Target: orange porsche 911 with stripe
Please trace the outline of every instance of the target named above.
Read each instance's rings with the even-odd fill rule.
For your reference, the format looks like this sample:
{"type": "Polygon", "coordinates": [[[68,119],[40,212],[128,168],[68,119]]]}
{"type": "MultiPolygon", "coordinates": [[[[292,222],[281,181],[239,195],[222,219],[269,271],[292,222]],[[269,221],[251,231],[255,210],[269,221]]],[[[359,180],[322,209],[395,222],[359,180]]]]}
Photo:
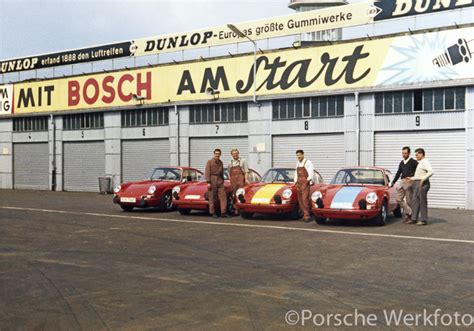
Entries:
{"type": "MultiPolygon", "coordinates": [[[[296,189],[294,182],[295,168],[272,168],[267,171],[260,182],[248,185],[236,191],[236,196],[237,200],[234,206],[240,213],[243,218],[249,219],[255,214],[286,214],[293,218],[299,218],[301,214],[298,204],[296,189]]],[[[323,180],[319,173],[314,170],[313,177],[314,186],[318,186],[322,184],[323,180]]]]}

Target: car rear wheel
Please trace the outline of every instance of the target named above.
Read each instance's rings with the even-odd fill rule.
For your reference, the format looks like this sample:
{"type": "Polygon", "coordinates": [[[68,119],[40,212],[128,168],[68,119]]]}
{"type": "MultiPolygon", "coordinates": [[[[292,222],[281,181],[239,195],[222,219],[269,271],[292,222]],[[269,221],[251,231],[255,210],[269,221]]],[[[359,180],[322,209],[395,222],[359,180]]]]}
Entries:
{"type": "Polygon", "coordinates": [[[403,210],[401,206],[399,204],[396,209],[393,212],[394,216],[398,218],[402,217],[403,215],[403,210]]]}
{"type": "Polygon", "coordinates": [[[120,207],[121,207],[123,211],[129,212],[133,210],[134,208],[133,206],[125,205],[120,205],[120,207]]]}
{"type": "Polygon", "coordinates": [[[381,207],[379,214],[376,216],[375,221],[376,225],[381,226],[383,226],[387,224],[387,219],[388,215],[387,208],[387,204],[386,200],[384,200],[381,207]]]}
{"type": "Polygon", "coordinates": [[[240,212],[240,215],[245,219],[252,219],[253,215],[253,213],[245,212],[240,212]]]}
{"type": "Polygon", "coordinates": [[[189,215],[191,211],[190,209],[178,209],[178,212],[182,215],[189,215]]]}
{"type": "Polygon", "coordinates": [[[327,219],[325,218],[319,217],[315,217],[315,222],[320,225],[326,225],[326,223],[327,219]]]}
{"type": "Polygon", "coordinates": [[[171,191],[168,191],[164,193],[162,198],[160,202],[160,210],[163,211],[171,211],[173,208],[172,198],[172,194],[171,191]]]}

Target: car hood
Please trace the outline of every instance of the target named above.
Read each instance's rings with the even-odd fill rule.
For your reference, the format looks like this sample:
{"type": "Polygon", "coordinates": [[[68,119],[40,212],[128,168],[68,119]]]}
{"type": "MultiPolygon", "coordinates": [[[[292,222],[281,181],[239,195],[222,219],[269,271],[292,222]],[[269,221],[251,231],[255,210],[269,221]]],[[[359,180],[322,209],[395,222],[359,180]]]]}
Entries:
{"type": "Polygon", "coordinates": [[[351,185],[328,185],[321,188],[321,192],[323,196],[323,202],[325,206],[335,209],[351,209],[358,205],[359,200],[365,199],[366,195],[371,192],[375,192],[378,194],[384,189],[379,186],[351,185]]]}
{"type": "Polygon", "coordinates": [[[288,188],[294,188],[294,184],[284,183],[257,183],[245,187],[245,200],[250,202],[254,204],[270,204],[274,196],[278,193],[288,188]]]}
{"type": "Polygon", "coordinates": [[[131,182],[122,184],[122,189],[121,193],[129,195],[138,194],[147,194],[148,190],[151,185],[155,186],[157,191],[166,188],[175,186],[180,184],[176,181],[157,181],[143,180],[145,181],[131,182]]]}

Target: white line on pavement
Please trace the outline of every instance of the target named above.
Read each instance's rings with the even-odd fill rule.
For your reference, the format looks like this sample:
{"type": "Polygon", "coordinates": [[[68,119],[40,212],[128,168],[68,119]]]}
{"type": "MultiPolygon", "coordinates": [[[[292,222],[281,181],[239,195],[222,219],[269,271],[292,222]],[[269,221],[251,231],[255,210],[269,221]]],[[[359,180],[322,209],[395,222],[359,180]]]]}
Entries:
{"type": "Polygon", "coordinates": [[[0,206],[0,209],[15,210],[20,210],[37,212],[52,213],[75,215],[81,215],[101,217],[116,218],[140,220],[148,220],[166,222],[181,223],[202,224],[220,226],[227,226],[251,228],[273,229],[291,231],[313,232],[322,233],[337,234],[357,236],[378,237],[405,239],[431,241],[461,243],[474,244],[474,240],[453,239],[447,238],[425,237],[390,234],[371,233],[333,230],[329,230],[309,228],[303,228],[267,225],[221,222],[215,221],[202,221],[194,220],[172,219],[139,216],[125,215],[119,215],[95,213],[79,212],[60,210],[55,210],[31,208],[6,206],[0,206]]]}

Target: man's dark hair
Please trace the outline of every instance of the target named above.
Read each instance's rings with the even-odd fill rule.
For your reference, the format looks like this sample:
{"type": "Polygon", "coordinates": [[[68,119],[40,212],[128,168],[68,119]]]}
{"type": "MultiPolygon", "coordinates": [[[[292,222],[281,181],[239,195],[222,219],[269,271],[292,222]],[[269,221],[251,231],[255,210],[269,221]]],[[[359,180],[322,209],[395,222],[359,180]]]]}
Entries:
{"type": "Polygon", "coordinates": [[[216,148],[213,153],[214,153],[218,152],[222,154],[222,153],[221,149],[217,148],[216,148]]]}
{"type": "Polygon", "coordinates": [[[425,150],[423,148],[419,148],[415,150],[415,153],[421,153],[424,157],[425,155],[425,150]]]}
{"type": "Polygon", "coordinates": [[[409,154],[411,151],[410,147],[406,146],[402,148],[402,151],[405,151],[406,150],[409,154]]]}
{"type": "Polygon", "coordinates": [[[304,154],[304,151],[300,149],[296,151],[296,154],[300,154],[298,153],[304,154]]]}

